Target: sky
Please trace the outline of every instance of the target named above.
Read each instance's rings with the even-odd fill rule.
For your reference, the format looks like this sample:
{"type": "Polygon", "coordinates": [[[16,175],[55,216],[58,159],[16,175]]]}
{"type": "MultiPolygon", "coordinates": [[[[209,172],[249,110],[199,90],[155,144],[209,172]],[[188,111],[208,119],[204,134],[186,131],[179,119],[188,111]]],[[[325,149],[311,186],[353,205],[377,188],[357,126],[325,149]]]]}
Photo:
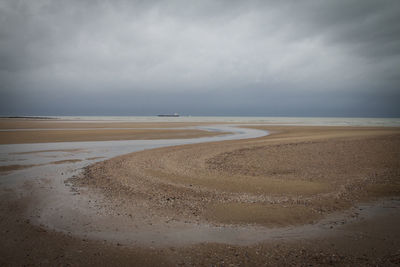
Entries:
{"type": "Polygon", "coordinates": [[[176,112],[183,115],[262,116],[400,117],[400,1],[368,0],[237,1],[233,0],[172,1],[76,0],[0,0],[0,115],[153,115],[176,112]]]}

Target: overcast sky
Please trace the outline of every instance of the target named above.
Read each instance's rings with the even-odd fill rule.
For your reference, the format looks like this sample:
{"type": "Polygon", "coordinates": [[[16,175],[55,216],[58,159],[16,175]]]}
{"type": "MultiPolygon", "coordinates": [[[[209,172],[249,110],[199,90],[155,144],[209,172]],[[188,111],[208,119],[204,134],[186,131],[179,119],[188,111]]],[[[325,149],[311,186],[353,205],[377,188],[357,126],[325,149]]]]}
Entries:
{"type": "Polygon", "coordinates": [[[151,115],[174,112],[191,115],[324,116],[347,116],[400,117],[400,1],[369,0],[261,1],[187,1],[123,1],[116,0],[102,1],[0,0],[0,115],[151,115]]]}

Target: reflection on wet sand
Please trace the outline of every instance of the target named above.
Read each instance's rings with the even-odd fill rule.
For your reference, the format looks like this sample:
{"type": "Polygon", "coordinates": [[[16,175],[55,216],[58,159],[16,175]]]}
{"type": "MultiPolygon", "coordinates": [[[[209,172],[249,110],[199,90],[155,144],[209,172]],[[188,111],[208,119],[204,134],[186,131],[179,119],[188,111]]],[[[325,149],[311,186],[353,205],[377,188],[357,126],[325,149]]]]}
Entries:
{"type": "MultiPolygon", "coordinates": [[[[254,129],[229,127],[225,125],[198,128],[233,133],[196,139],[83,142],[1,145],[0,160],[7,171],[2,172],[1,212],[8,215],[2,227],[10,230],[2,237],[6,243],[24,235],[16,244],[38,258],[46,243],[65,251],[72,243],[85,253],[114,251],[108,258],[133,255],[135,259],[152,258],[152,264],[189,257],[192,264],[201,265],[200,258],[211,259],[229,254],[225,261],[232,264],[236,258],[251,254],[250,265],[260,265],[268,258],[269,263],[282,263],[282,255],[296,263],[332,260],[333,255],[339,255],[342,263],[359,263],[359,255],[367,254],[366,262],[377,260],[384,262],[392,261],[400,240],[396,226],[400,222],[399,201],[394,198],[399,193],[396,186],[387,186],[386,182],[392,183],[393,173],[397,173],[398,166],[389,161],[397,146],[398,129],[364,129],[317,127],[284,127],[258,126],[254,129]],[[371,173],[361,165],[374,155],[384,160],[383,165],[377,160],[371,173]],[[336,193],[348,190],[352,193],[354,188],[367,189],[367,199],[357,193],[350,197],[336,193]],[[358,201],[373,201],[379,197],[391,195],[392,199],[360,205],[358,201]],[[325,201],[335,194],[345,202],[325,201]],[[363,234],[363,244],[358,243],[356,236],[363,234]],[[193,144],[213,141],[225,141],[211,144],[193,144]],[[389,239],[391,244],[381,243],[381,238],[389,239]],[[357,248],[361,254],[347,254],[357,248]],[[21,224],[19,218],[28,218],[27,223],[21,224]],[[361,176],[346,176],[350,171],[361,176]],[[105,240],[119,245],[104,245],[105,240]],[[346,207],[346,200],[356,200],[346,207]],[[266,138],[266,130],[274,133],[266,138]],[[381,220],[388,221],[383,229],[381,220]],[[382,166],[391,170],[379,171],[382,166]],[[123,253],[120,246],[128,246],[123,253]],[[120,156],[135,151],[143,152],[120,156]],[[314,250],[322,253],[315,257],[314,250]],[[370,246],[380,246],[373,251],[370,246]],[[10,189],[18,193],[14,197],[10,189]],[[57,162],[50,159],[57,156],[57,162]],[[99,163],[89,167],[94,161],[99,163]],[[45,242],[37,243],[42,238],[45,242]]],[[[50,256],[57,262],[65,262],[51,251],[50,256]]],[[[10,258],[23,251],[15,247],[10,258]]],[[[1,248],[1,255],[6,255],[7,248],[1,248]]],[[[27,262],[26,253],[19,256],[27,262]]],[[[75,254],[72,263],[81,257],[75,254]]]]}

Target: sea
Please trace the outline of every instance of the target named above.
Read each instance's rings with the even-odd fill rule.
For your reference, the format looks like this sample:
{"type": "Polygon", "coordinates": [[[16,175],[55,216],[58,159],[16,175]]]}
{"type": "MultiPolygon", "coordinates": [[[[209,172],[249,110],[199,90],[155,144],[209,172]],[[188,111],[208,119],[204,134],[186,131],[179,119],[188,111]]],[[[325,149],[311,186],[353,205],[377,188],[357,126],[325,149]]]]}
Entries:
{"type": "Polygon", "coordinates": [[[239,117],[217,116],[191,116],[169,117],[147,116],[45,116],[47,117],[56,118],[58,119],[85,122],[97,121],[110,122],[204,122],[217,123],[219,122],[237,124],[245,123],[258,124],[304,126],[364,126],[366,127],[371,126],[400,127],[400,118],[357,118],[335,117],[239,117]]]}

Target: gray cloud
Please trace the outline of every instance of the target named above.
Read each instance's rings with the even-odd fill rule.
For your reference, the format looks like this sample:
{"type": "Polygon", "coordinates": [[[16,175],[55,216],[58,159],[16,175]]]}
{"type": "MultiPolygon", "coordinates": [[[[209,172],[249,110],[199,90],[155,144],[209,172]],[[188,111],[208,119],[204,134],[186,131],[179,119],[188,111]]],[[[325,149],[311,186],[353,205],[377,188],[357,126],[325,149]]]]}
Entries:
{"type": "Polygon", "coordinates": [[[159,113],[165,111],[199,115],[273,115],[356,116],[400,116],[400,108],[396,100],[400,98],[400,3],[396,1],[192,1],[55,1],[48,0],[29,1],[0,0],[0,114],[83,114],[142,115],[159,113]]]}

